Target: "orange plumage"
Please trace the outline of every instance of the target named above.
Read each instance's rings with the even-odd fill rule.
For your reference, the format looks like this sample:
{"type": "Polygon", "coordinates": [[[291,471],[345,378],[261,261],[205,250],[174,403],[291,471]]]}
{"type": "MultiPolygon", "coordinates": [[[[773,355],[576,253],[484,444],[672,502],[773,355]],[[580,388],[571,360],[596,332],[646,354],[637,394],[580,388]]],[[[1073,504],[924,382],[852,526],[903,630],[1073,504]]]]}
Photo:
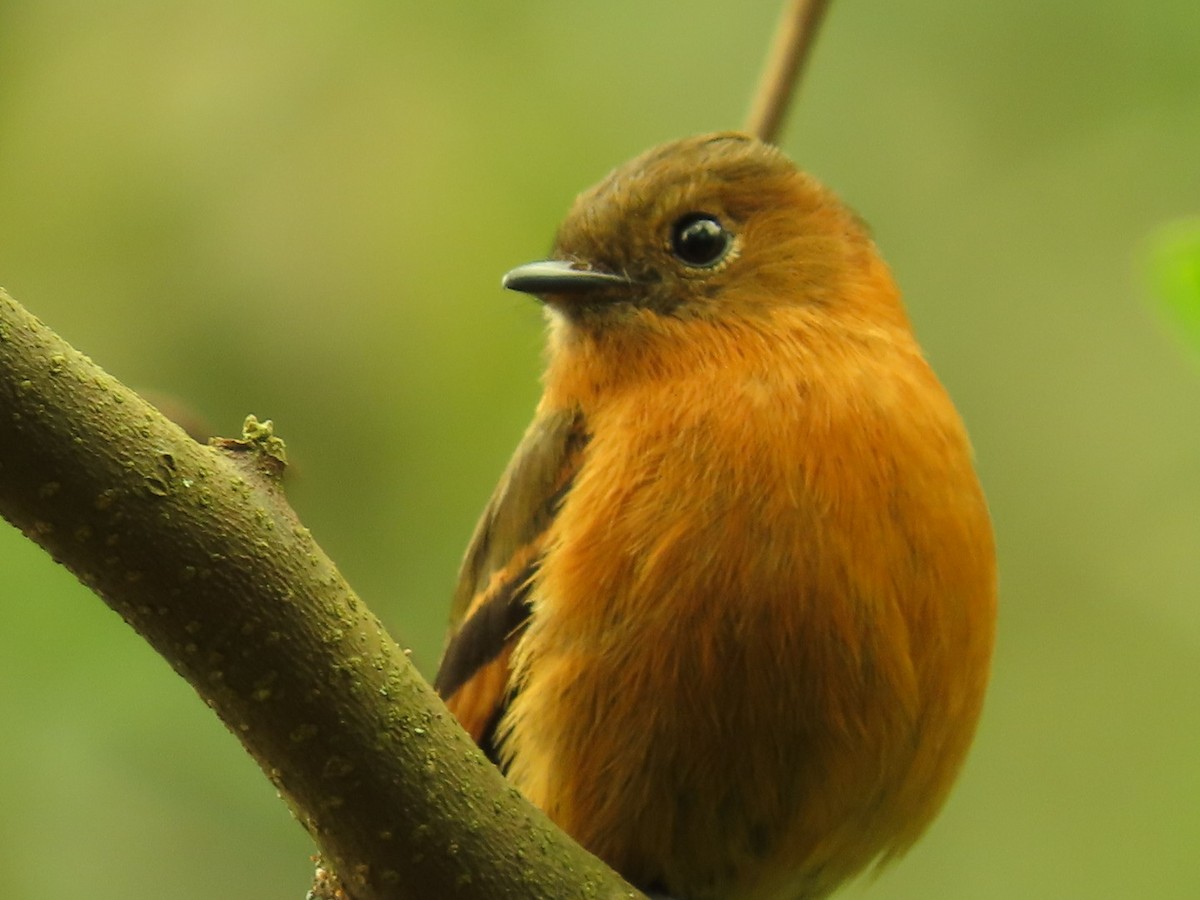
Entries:
{"type": "Polygon", "coordinates": [[[533,422],[476,531],[460,577],[452,635],[437,683],[449,706],[529,798],[574,837],[637,885],[682,900],[792,900],[825,896],[856,871],[904,852],[930,822],[948,793],[973,735],[987,679],[995,616],[995,559],[989,519],[960,419],[915,342],[894,283],[859,219],[773,148],[743,135],[719,134],[678,141],[640,156],[579,197],[555,241],[554,260],[510,272],[508,285],[541,296],[551,321],[545,391],[533,422]]]}

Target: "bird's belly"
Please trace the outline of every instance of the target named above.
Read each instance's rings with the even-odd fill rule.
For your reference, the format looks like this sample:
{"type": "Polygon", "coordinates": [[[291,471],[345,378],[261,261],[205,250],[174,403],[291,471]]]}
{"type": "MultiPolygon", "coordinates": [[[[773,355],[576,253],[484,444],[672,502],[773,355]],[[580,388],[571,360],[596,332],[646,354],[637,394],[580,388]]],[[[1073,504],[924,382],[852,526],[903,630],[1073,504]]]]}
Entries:
{"type": "MultiPolygon", "coordinates": [[[[569,833],[635,883],[691,900],[822,896],[826,882],[819,872],[833,849],[821,842],[856,827],[878,798],[889,751],[866,733],[861,648],[838,647],[835,635],[848,626],[821,612],[830,605],[799,575],[751,587],[754,573],[730,571],[736,560],[711,560],[710,572],[658,580],[651,591],[645,581],[625,584],[647,602],[633,602],[613,580],[604,600],[577,592],[570,612],[548,602],[539,606],[517,657],[519,691],[510,708],[506,749],[514,782],[569,833]],[[601,628],[581,623],[577,614],[590,604],[609,621],[601,628]],[[814,805],[806,800],[832,792],[834,799],[814,805]]],[[[903,709],[901,700],[878,693],[868,704],[903,709]]],[[[557,577],[554,559],[548,561],[546,591],[557,577]]]]}

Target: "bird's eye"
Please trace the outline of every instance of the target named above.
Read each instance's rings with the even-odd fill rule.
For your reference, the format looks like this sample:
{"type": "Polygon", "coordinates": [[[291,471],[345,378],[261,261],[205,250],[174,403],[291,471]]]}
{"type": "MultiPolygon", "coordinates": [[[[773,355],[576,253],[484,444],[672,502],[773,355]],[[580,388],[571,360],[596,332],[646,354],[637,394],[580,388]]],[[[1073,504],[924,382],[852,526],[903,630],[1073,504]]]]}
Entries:
{"type": "Polygon", "coordinates": [[[733,242],[733,236],[726,230],[717,217],[706,213],[690,213],[680,218],[673,224],[671,232],[671,248],[676,257],[690,267],[707,268],[717,265],[727,254],[733,242]]]}

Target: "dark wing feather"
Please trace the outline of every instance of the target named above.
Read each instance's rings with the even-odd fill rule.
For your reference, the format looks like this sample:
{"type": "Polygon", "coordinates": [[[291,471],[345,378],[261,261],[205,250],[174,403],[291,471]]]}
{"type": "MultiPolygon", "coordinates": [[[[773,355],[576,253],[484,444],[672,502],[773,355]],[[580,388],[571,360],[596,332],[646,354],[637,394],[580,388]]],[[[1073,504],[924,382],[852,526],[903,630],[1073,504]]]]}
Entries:
{"type": "Polygon", "coordinates": [[[545,535],[578,468],[588,437],[581,412],[570,410],[542,414],[531,424],[481,517],[464,558],[452,607],[451,634],[433,686],[468,732],[495,759],[492,735],[507,700],[510,654],[530,615],[528,592],[540,561],[545,535]]]}

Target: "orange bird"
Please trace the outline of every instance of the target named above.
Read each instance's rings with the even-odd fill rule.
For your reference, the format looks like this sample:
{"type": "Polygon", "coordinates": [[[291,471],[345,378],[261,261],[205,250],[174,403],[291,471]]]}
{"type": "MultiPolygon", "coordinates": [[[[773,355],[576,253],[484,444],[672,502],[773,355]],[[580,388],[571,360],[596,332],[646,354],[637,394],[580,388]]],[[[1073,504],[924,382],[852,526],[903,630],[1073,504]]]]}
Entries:
{"type": "Polygon", "coordinates": [[[792,900],[823,897],[862,868],[902,855],[936,815],[956,777],[973,736],[988,677],[996,606],[995,554],[990,521],[962,422],[914,339],[898,290],[860,218],[775,148],[744,135],[726,132],[673,142],[635,158],[578,198],[558,233],[551,259],[509,271],[504,286],[539,297],[549,320],[548,360],[537,412],[480,521],[465,557],[454,603],[454,625],[435,685],[451,710],[520,790],[574,838],[640,888],[684,900],[792,900]]]}

